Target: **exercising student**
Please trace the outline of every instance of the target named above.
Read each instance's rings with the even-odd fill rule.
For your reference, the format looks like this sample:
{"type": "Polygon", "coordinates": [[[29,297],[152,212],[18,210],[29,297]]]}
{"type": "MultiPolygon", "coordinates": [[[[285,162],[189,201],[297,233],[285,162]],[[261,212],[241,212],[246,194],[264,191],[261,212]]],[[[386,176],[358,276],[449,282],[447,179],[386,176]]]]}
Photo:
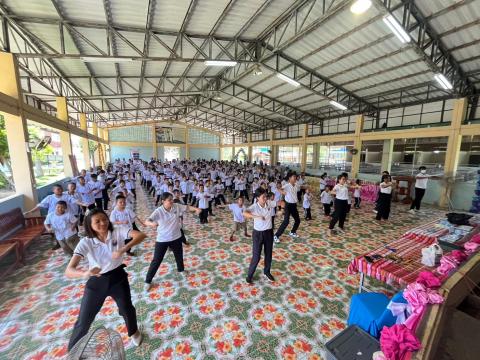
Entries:
{"type": "Polygon", "coordinates": [[[273,232],[272,225],[271,208],[276,206],[276,202],[270,202],[267,198],[267,194],[266,190],[262,188],[257,188],[255,195],[257,201],[246,210],[243,213],[244,217],[247,218],[254,219],[254,228],[252,234],[252,251],[253,255],[249,267],[246,281],[249,285],[253,283],[253,276],[261,257],[262,246],[264,250],[264,275],[269,281],[274,282],[275,280],[270,272],[271,268],[273,248],[273,232]]]}
{"type": "Polygon", "coordinates": [[[142,242],[147,237],[144,233],[123,227],[114,228],[108,217],[102,209],[94,208],[85,217],[84,223],[86,237],[82,238],[77,246],[65,272],[66,277],[71,279],[80,278],[87,279],[78,317],[73,329],[68,346],[69,351],[87,333],[97,314],[101,309],[106,298],[110,296],[114,299],[125,321],[128,334],[135,346],[139,346],[142,340],[142,335],[138,329],[135,309],[132,303],[128,275],[124,269],[123,256],[130,248],[142,242]],[[85,271],[76,269],[82,259],[88,259],[89,269],[85,271]],[[125,244],[126,238],[133,238],[129,243],[125,244]]]}
{"type": "Polygon", "coordinates": [[[152,281],[163,259],[168,248],[172,250],[176,261],[177,269],[180,273],[184,271],[184,265],[182,239],[183,237],[181,229],[182,225],[181,218],[186,211],[195,211],[198,215],[201,210],[192,206],[174,203],[173,194],[165,191],[162,195],[162,205],[155,210],[145,221],[146,226],[157,227],[157,235],[153,259],[150,264],[145,281],[145,290],[148,292],[151,288],[152,281]]]}

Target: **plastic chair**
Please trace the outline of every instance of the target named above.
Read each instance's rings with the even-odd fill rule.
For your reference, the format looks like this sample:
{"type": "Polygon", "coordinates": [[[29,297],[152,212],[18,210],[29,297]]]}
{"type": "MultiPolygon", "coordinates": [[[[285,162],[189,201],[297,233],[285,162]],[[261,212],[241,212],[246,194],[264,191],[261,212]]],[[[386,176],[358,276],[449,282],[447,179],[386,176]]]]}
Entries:
{"type": "Polygon", "coordinates": [[[361,293],[353,296],[350,303],[350,311],[348,321],[348,325],[356,325],[377,338],[379,338],[381,330],[385,326],[389,327],[395,324],[398,317],[393,315],[391,310],[387,308],[390,302],[407,304],[408,303],[403,296],[403,290],[393,296],[391,300],[385,295],[381,293],[361,293]]]}

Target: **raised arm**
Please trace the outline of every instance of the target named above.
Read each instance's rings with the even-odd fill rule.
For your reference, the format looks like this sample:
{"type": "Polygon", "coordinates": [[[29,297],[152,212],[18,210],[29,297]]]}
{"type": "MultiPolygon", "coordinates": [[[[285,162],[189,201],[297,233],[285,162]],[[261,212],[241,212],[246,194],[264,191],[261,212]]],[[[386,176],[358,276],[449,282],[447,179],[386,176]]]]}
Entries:
{"type": "Polygon", "coordinates": [[[112,258],[117,258],[121,256],[121,255],[125,253],[133,247],[139,244],[146,238],[146,234],[142,232],[134,230],[130,230],[129,235],[130,236],[132,240],[130,241],[121,248],[112,254],[112,258]]]}
{"type": "Polygon", "coordinates": [[[97,267],[92,269],[86,270],[88,271],[77,270],[77,266],[78,266],[82,258],[80,255],[74,254],[71,259],[68,265],[67,266],[65,273],[66,277],[72,279],[83,278],[87,279],[91,276],[95,276],[99,277],[101,269],[97,267]]]}

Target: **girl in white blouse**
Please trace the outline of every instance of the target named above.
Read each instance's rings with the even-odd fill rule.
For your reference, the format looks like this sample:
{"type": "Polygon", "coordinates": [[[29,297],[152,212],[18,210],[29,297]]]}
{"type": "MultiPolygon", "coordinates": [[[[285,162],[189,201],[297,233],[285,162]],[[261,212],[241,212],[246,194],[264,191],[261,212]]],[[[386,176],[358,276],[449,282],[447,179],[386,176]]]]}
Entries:
{"type": "Polygon", "coordinates": [[[75,249],[74,254],[67,267],[65,274],[69,279],[82,278],[87,279],[79,313],[68,346],[69,351],[87,333],[97,314],[101,309],[106,298],[111,295],[119,308],[119,312],[124,318],[128,332],[135,346],[139,346],[143,338],[138,328],[135,308],[132,303],[128,276],[124,269],[123,256],[129,249],[143,241],[147,237],[144,233],[124,227],[118,227],[114,229],[108,217],[103,210],[95,208],[86,215],[84,224],[86,237],[82,238],[75,249]],[[88,259],[89,269],[85,271],[77,268],[81,260],[88,259]],[[130,242],[125,244],[126,238],[133,238],[130,242]]]}
{"type": "Polygon", "coordinates": [[[344,174],[337,176],[337,183],[330,193],[331,195],[335,195],[334,205],[335,209],[330,222],[328,232],[327,230],[327,235],[332,235],[332,231],[338,221],[339,228],[339,232],[344,232],[344,224],[347,214],[348,210],[348,206],[349,188],[346,182],[346,178],[344,174]]]}
{"type": "Polygon", "coordinates": [[[390,175],[382,175],[382,181],[380,185],[380,191],[378,201],[378,211],[376,216],[376,220],[379,221],[384,220],[388,220],[390,211],[392,194],[393,184],[392,184],[390,175]]]}

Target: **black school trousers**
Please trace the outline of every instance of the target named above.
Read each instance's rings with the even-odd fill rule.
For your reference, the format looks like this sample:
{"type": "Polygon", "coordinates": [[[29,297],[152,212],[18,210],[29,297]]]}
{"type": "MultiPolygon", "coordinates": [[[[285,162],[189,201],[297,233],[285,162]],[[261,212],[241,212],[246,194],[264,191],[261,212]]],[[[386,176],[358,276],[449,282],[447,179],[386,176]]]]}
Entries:
{"type": "Polygon", "coordinates": [[[378,206],[377,210],[378,210],[376,217],[377,221],[382,219],[387,220],[389,217],[391,205],[391,194],[381,193],[380,193],[378,201],[378,206]]]}
{"type": "Polygon", "coordinates": [[[272,258],[273,248],[273,230],[271,229],[266,230],[262,231],[258,231],[254,229],[252,233],[252,237],[253,241],[252,246],[252,258],[249,266],[248,273],[248,278],[252,278],[255,272],[257,266],[261,258],[262,246],[264,250],[264,264],[265,262],[264,271],[265,274],[269,274],[271,269],[272,258]]]}
{"type": "Polygon", "coordinates": [[[149,284],[151,283],[161,264],[168,248],[170,248],[174,255],[177,267],[178,272],[183,272],[184,270],[183,248],[182,241],[183,235],[181,237],[175,240],[167,242],[156,242],[155,246],[154,255],[148,270],[146,277],[145,282],[149,284]]]}
{"type": "Polygon", "coordinates": [[[415,187],[415,198],[412,203],[410,209],[414,209],[419,210],[420,208],[421,202],[423,198],[425,193],[425,189],[415,187]]]}
{"type": "Polygon", "coordinates": [[[83,336],[87,334],[97,314],[101,309],[106,298],[111,295],[118,307],[120,315],[124,318],[128,332],[128,337],[136,333],[138,329],[137,324],[136,311],[132,303],[128,276],[124,269],[125,265],[121,265],[115,269],[104,274],[99,277],[92,276],[87,282],[85,288],[78,317],[73,329],[68,346],[69,351],[83,336]]]}
{"type": "Polygon", "coordinates": [[[296,233],[297,230],[300,224],[300,219],[296,203],[293,203],[285,202],[284,218],[283,221],[277,230],[275,235],[278,237],[282,235],[289,223],[290,214],[292,216],[294,220],[294,224],[291,231],[292,233],[296,233]]]}
{"type": "Polygon", "coordinates": [[[335,199],[334,203],[334,207],[335,207],[333,215],[329,225],[329,229],[333,229],[336,223],[338,222],[340,228],[343,229],[345,220],[348,212],[348,200],[345,200],[335,199]]]}

